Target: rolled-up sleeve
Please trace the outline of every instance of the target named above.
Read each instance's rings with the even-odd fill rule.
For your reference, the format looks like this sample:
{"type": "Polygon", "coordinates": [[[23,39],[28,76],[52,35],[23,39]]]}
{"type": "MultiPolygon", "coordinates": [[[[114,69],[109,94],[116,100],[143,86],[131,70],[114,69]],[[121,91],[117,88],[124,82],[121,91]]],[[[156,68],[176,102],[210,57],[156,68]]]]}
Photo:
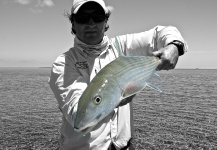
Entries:
{"type": "Polygon", "coordinates": [[[183,51],[186,52],[188,47],[186,42],[183,38],[181,34],[176,27],[170,26],[157,26],[147,31],[138,33],[123,35],[118,37],[120,44],[124,53],[129,56],[140,55],[152,55],[152,51],[156,51],[166,46],[172,42],[175,41],[179,41],[183,43],[184,44],[183,51]]]}
{"type": "Polygon", "coordinates": [[[53,64],[49,81],[48,82],[58,102],[59,106],[59,107],[67,121],[74,127],[74,120],[76,116],[77,106],[78,101],[83,92],[87,86],[87,84],[83,76],[80,75],[76,69],[75,66],[70,59],[71,58],[64,55],[60,55],[53,64]]]}

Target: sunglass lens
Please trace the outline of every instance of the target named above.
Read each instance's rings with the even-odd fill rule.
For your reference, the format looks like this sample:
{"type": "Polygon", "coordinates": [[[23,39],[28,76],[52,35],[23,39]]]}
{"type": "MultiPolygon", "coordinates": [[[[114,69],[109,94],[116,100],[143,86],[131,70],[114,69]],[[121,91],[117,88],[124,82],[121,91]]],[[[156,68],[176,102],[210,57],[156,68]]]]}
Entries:
{"type": "Polygon", "coordinates": [[[95,23],[99,23],[105,21],[105,15],[100,15],[94,14],[96,15],[92,15],[92,18],[95,23]]]}
{"type": "Polygon", "coordinates": [[[74,17],[76,22],[82,24],[88,23],[86,22],[89,20],[89,16],[85,15],[75,15],[75,17],[74,17]]]}
{"type": "Polygon", "coordinates": [[[90,19],[91,17],[95,23],[99,23],[104,21],[105,19],[105,15],[93,14],[91,15],[75,15],[74,19],[75,19],[76,22],[82,24],[86,24],[90,19]]]}

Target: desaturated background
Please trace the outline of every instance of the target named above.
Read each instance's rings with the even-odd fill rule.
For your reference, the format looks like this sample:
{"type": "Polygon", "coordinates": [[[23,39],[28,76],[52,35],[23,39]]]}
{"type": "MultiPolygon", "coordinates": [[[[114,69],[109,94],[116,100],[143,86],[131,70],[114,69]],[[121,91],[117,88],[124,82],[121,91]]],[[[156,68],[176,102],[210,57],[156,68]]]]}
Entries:
{"type": "MultiPolygon", "coordinates": [[[[180,58],[176,68],[195,69],[195,68],[206,69],[216,69],[217,59],[216,38],[217,32],[216,28],[217,24],[216,16],[217,12],[217,0],[179,0],[127,0],[105,0],[106,4],[113,7],[114,9],[109,20],[110,29],[105,33],[110,37],[124,34],[141,32],[152,28],[157,25],[172,25],[177,27],[183,35],[184,39],[188,42],[189,50],[185,55],[180,58]]],[[[66,51],[73,46],[74,37],[71,33],[71,23],[64,17],[64,13],[70,12],[72,0],[66,0],[62,1],[58,0],[0,0],[0,67],[50,67],[52,63],[58,55],[66,51]]]]}

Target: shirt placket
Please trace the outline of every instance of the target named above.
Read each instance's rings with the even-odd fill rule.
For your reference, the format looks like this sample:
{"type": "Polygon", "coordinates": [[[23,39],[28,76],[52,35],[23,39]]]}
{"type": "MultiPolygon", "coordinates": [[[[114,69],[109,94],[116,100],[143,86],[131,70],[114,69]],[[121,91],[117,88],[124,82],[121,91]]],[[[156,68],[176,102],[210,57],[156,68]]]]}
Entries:
{"type": "Polygon", "coordinates": [[[99,58],[97,58],[99,57],[95,58],[95,60],[92,71],[90,75],[90,82],[100,70],[100,66],[98,62],[99,62],[99,58]]]}
{"type": "Polygon", "coordinates": [[[111,138],[112,142],[114,142],[117,135],[117,109],[119,108],[115,108],[114,111],[115,111],[114,115],[110,121],[110,126],[111,134],[111,138]]]}

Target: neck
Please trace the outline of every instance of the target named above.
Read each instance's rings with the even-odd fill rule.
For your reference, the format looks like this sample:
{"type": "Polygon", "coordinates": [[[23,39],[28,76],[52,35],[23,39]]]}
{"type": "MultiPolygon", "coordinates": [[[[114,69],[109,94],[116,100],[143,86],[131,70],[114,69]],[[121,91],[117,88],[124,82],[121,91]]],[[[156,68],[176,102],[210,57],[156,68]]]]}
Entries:
{"type": "Polygon", "coordinates": [[[86,44],[80,40],[76,37],[74,41],[74,43],[75,47],[76,47],[80,50],[88,54],[97,55],[98,55],[103,51],[107,49],[108,49],[110,41],[109,43],[109,40],[107,36],[104,36],[101,42],[95,45],[90,45],[86,44]]]}
{"type": "Polygon", "coordinates": [[[99,41],[95,42],[91,42],[91,44],[87,42],[83,41],[78,37],[77,37],[80,41],[87,45],[91,46],[92,45],[96,45],[100,44],[103,40],[103,38],[99,41]]]}
{"type": "Polygon", "coordinates": [[[103,42],[105,36],[104,35],[100,41],[92,42],[88,42],[81,40],[77,35],[76,37],[77,39],[84,44],[88,46],[94,46],[99,44],[103,42]]]}

